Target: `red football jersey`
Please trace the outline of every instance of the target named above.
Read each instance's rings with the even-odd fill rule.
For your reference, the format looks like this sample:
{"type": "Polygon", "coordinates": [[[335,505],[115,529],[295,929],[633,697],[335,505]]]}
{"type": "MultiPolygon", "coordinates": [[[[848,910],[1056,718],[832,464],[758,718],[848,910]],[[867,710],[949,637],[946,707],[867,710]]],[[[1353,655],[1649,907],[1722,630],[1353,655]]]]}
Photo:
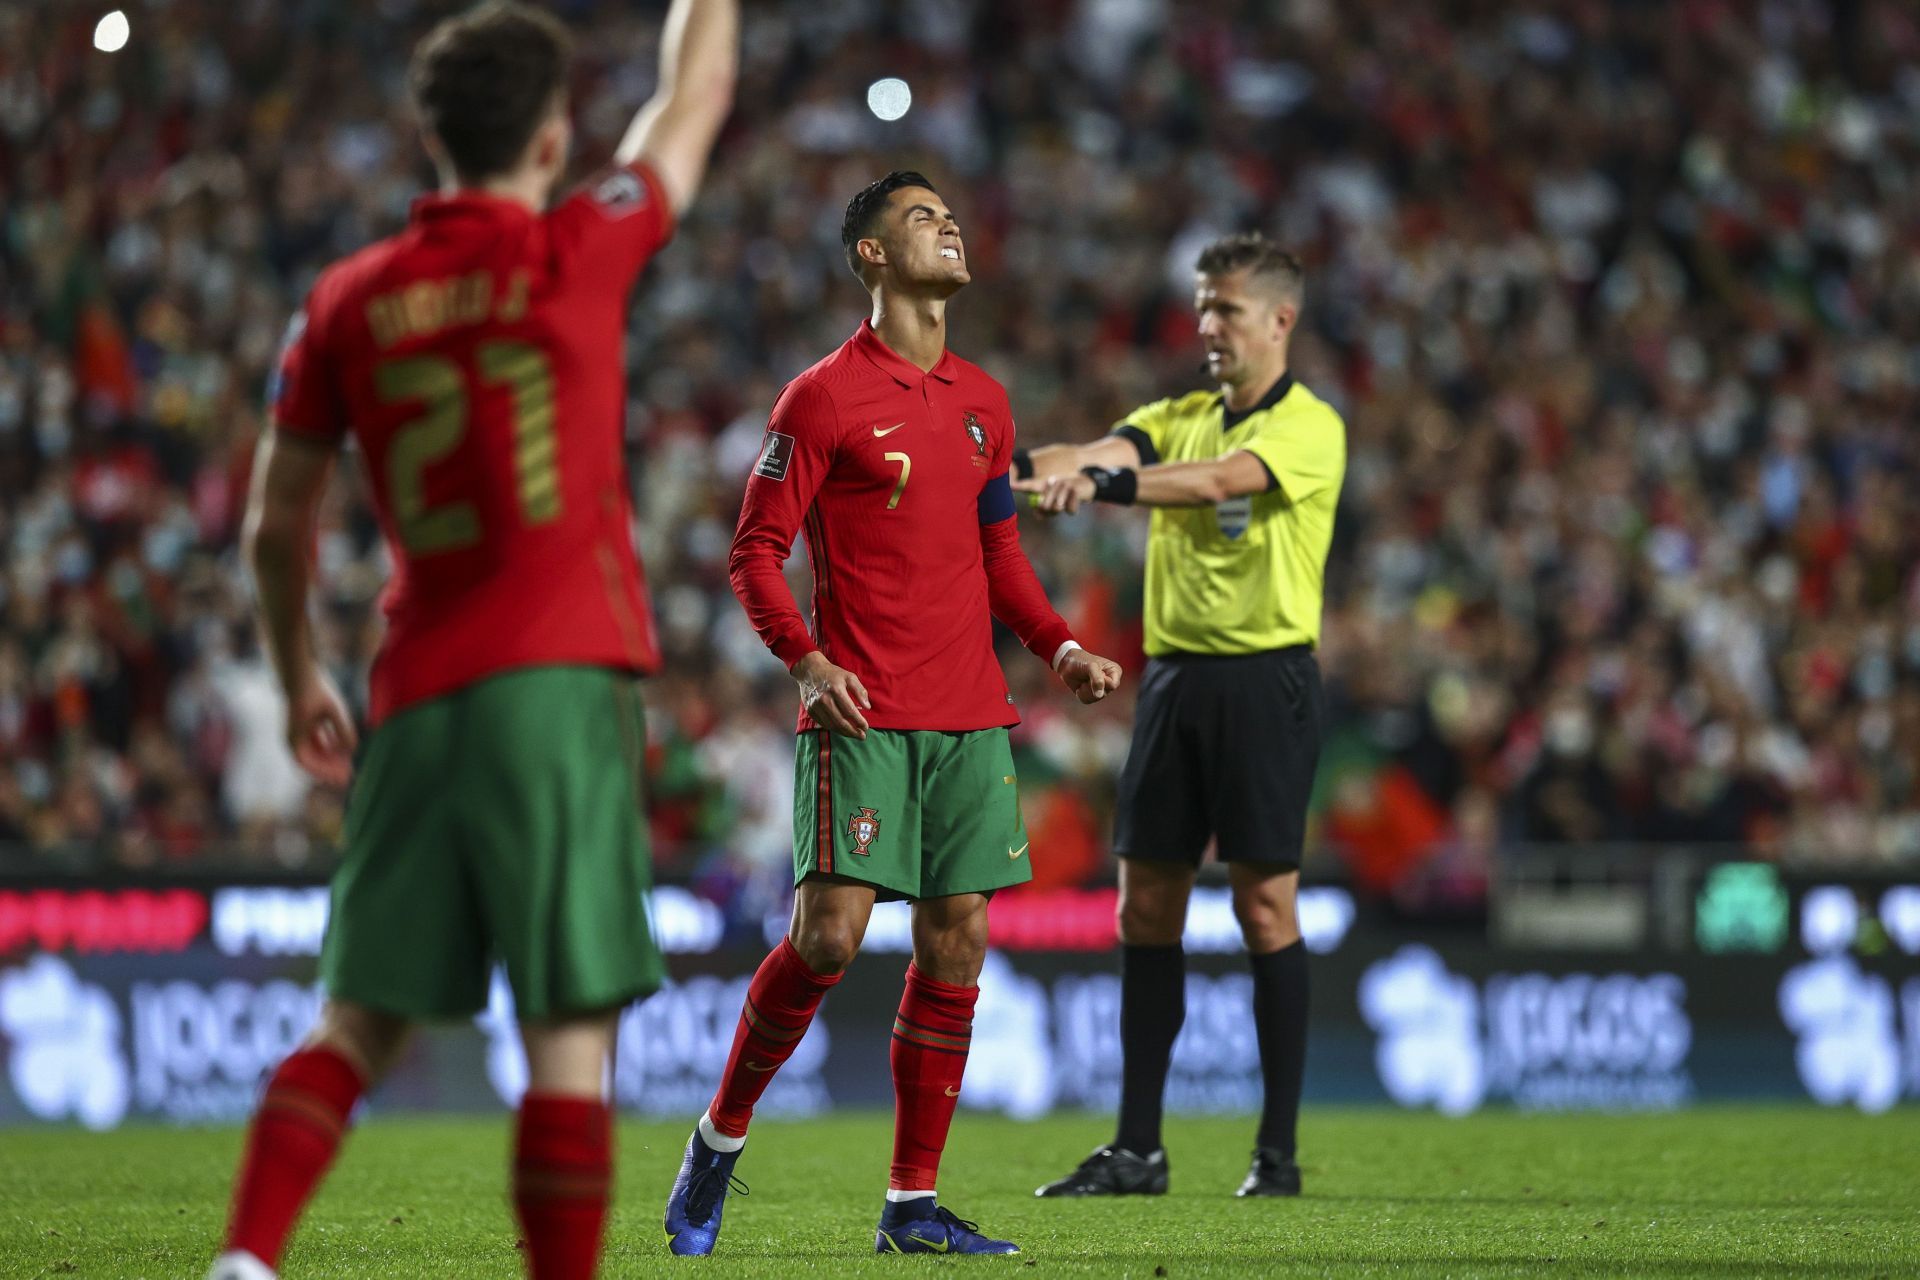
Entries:
{"type": "MultiPolygon", "coordinates": [[[[732,583],[765,642],[789,666],[816,648],[862,681],[873,706],[863,714],[872,728],[959,731],[1009,725],[1019,721],[992,645],[992,616],[1000,616],[1035,654],[1050,663],[1070,632],[1049,605],[1020,547],[1007,478],[1015,427],[1005,389],[980,368],[948,352],[928,374],[894,352],[864,322],[850,341],[787,385],[774,408],[767,437],[747,487],[730,563],[732,583]],[[803,523],[814,579],[812,633],[802,618],[780,570],[803,523]]],[[[814,727],[803,709],[800,729],[814,727]]]]}
{"type": "Polygon", "coordinates": [[[382,601],[388,627],[371,675],[372,720],[512,667],[581,663],[650,672],[659,662],[654,626],[633,544],[623,447],[625,322],[628,294],[642,267],[674,230],[671,209],[655,175],[639,166],[611,169],[543,215],[511,201],[472,191],[417,200],[407,229],[323,271],[289,334],[271,410],[279,431],[335,445],[349,430],[361,449],[394,569],[382,601]]]}

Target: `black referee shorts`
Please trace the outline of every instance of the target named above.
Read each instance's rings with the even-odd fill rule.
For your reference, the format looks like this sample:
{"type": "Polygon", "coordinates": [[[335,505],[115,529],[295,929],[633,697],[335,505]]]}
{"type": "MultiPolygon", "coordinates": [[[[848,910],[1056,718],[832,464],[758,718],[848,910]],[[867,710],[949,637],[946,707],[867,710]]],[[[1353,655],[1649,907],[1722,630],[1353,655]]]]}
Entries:
{"type": "Polygon", "coordinates": [[[1218,859],[1297,869],[1301,861],[1307,812],[1324,729],[1319,667],[1310,646],[1233,656],[1181,655],[1150,659],[1142,680],[1131,746],[1118,789],[1115,850],[1118,857],[1200,863],[1209,837],[1216,838],[1218,859]]]}

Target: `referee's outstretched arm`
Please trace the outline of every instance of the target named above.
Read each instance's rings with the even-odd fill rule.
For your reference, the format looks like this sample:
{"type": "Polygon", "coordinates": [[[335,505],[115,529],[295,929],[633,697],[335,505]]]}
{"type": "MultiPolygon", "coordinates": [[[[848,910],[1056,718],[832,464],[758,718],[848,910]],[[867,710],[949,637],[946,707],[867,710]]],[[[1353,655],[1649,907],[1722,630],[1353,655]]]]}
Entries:
{"type": "MultiPolygon", "coordinates": [[[[1248,450],[1235,450],[1214,459],[1151,465],[1084,464],[1081,469],[1043,476],[1039,473],[1013,484],[1014,490],[1031,494],[1030,503],[1044,515],[1073,514],[1083,503],[1097,500],[1154,507],[1212,506],[1239,497],[1266,492],[1276,487],[1275,479],[1261,460],[1248,450]]],[[[1063,446],[1068,452],[1118,454],[1122,448],[1137,453],[1137,447],[1124,437],[1112,436],[1088,447],[1063,446]]]]}
{"type": "Polygon", "coordinates": [[[1076,474],[1088,466],[1112,468],[1137,468],[1151,459],[1144,456],[1138,444],[1128,436],[1115,433],[1085,445],[1061,444],[1047,445],[1032,449],[1015,449],[1013,458],[1014,480],[1018,482],[1076,474]]]}

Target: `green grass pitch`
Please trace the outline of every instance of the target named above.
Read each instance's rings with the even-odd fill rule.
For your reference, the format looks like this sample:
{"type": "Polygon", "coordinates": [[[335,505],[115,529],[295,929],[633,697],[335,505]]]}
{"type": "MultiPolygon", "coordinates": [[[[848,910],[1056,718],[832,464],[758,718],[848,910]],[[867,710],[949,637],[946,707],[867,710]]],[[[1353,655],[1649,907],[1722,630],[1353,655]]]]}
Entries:
{"type": "MultiPolygon", "coordinates": [[[[1862,1277],[1920,1276],[1920,1110],[1871,1117],[1808,1108],[1713,1108],[1675,1115],[1554,1117],[1496,1112],[1462,1120],[1378,1110],[1311,1110],[1302,1128],[1307,1196],[1297,1201],[1239,1202],[1230,1195],[1245,1167],[1251,1127],[1247,1120],[1176,1120],[1170,1130],[1173,1190],[1166,1198],[1072,1203],[1034,1201],[1031,1187],[1062,1172],[1108,1132],[1101,1119],[1076,1116],[1026,1124],[961,1114],[941,1179],[943,1200],[990,1231],[1020,1241],[1026,1253],[1015,1259],[874,1258],[871,1244],[889,1156],[889,1117],[862,1113],[800,1123],[760,1122],[739,1171],[752,1194],[732,1199],[718,1255],[704,1262],[666,1257],[659,1216],[685,1134],[683,1125],[625,1123],[619,1134],[619,1182],[603,1275],[723,1278],[886,1274],[952,1267],[1030,1276],[1551,1276],[1862,1277]]],[[[0,1132],[0,1277],[196,1277],[202,1275],[221,1224],[238,1131],[144,1129],[101,1135],[48,1130],[0,1132]]],[[[512,1277],[520,1273],[505,1195],[506,1118],[374,1119],[358,1131],[289,1250],[287,1277],[512,1277]]]]}

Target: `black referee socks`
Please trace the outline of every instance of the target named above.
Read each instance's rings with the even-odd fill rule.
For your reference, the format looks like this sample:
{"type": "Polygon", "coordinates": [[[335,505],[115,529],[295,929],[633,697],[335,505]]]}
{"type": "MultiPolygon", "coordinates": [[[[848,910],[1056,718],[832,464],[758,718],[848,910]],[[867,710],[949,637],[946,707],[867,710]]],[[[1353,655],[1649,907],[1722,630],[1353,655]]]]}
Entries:
{"type": "Polygon", "coordinates": [[[1296,1154],[1296,1127],[1301,1096],[1307,1030],[1309,993],[1307,955],[1303,941],[1299,940],[1275,952],[1249,956],[1253,979],[1253,1010],[1263,1075],[1264,1103],[1256,1146],[1280,1151],[1290,1159],[1296,1154]]]}
{"type": "MultiPolygon", "coordinates": [[[[1161,1149],[1164,1095],[1172,1051],[1185,1015],[1185,958],[1182,946],[1121,946],[1123,1073],[1118,1127],[1114,1145],[1143,1156],[1161,1149]]],[[[1300,940],[1275,952],[1248,956],[1253,978],[1253,1013],[1262,1069],[1264,1105],[1255,1145],[1294,1157],[1297,1146],[1296,1130],[1303,1080],[1309,997],[1307,950],[1300,940]]]]}
{"type": "Polygon", "coordinates": [[[1185,960],[1182,946],[1146,946],[1122,944],[1122,985],[1120,1022],[1123,1057],[1123,1073],[1116,1146],[1145,1157],[1160,1149],[1164,1095],[1172,1049],[1185,1017],[1185,960]]]}

